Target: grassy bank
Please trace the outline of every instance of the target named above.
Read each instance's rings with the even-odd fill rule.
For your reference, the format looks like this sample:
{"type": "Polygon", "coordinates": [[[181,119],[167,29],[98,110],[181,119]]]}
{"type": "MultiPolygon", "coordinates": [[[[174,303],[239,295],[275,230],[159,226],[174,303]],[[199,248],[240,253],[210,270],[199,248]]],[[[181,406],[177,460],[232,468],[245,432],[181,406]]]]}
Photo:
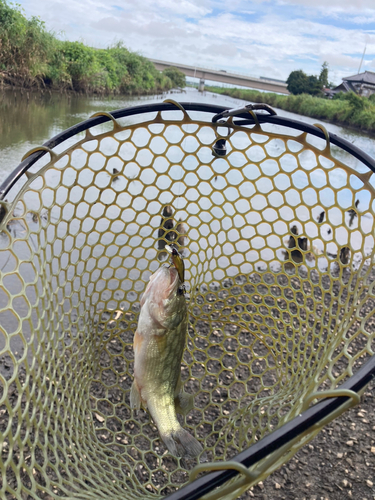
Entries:
{"type": "Polygon", "coordinates": [[[233,89],[217,87],[207,87],[207,89],[213,92],[256,103],[265,103],[271,106],[302,115],[348,126],[365,131],[375,133],[375,100],[359,96],[352,92],[345,94],[340,94],[334,99],[328,99],[305,94],[295,95],[284,95],[269,93],[248,89],[233,89]]]}
{"type": "Polygon", "coordinates": [[[11,85],[26,88],[46,88],[91,93],[145,93],[162,91],[184,85],[185,79],[184,75],[176,69],[170,68],[161,73],[155,69],[154,65],[144,57],[129,51],[121,42],[107,49],[95,49],[87,46],[80,42],[63,41],[47,30],[43,21],[36,17],[29,19],[25,17],[19,7],[8,4],[6,0],[0,0],[0,82],[4,85],[11,85]]]}

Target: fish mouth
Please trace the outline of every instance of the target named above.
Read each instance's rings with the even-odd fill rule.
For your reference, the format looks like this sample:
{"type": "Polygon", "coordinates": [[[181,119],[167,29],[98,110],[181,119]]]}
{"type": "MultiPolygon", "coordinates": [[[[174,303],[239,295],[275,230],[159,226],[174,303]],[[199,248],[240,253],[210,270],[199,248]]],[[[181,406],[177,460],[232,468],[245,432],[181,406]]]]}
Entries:
{"type": "Polygon", "coordinates": [[[173,266],[169,267],[164,267],[160,268],[160,272],[158,280],[158,285],[156,288],[159,290],[156,292],[155,301],[170,299],[177,293],[179,286],[179,280],[178,271],[173,266]]]}
{"type": "Polygon", "coordinates": [[[168,292],[165,294],[169,295],[175,292],[178,288],[179,276],[178,270],[174,267],[170,267],[165,269],[169,272],[169,276],[170,282],[166,292],[168,292]]]}

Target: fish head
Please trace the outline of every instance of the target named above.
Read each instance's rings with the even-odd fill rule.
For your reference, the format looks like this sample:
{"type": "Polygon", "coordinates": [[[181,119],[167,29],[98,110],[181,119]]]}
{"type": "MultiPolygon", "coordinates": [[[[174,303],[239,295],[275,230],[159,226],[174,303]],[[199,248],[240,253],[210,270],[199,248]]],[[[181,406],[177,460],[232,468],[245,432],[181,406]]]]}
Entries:
{"type": "Polygon", "coordinates": [[[158,324],[163,328],[174,328],[183,320],[186,315],[186,303],[184,295],[179,292],[181,283],[178,270],[172,266],[170,267],[160,267],[151,277],[148,285],[142,298],[141,303],[141,308],[147,308],[149,318],[158,324]]]}
{"type": "Polygon", "coordinates": [[[170,300],[177,294],[180,283],[179,280],[179,274],[178,270],[174,267],[165,267],[160,268],[158,273],[154,273],[155,279],[154,277],[153,283],[155,281],[154,287],[156,291],[160,296],[161,300],[170,300]]]}

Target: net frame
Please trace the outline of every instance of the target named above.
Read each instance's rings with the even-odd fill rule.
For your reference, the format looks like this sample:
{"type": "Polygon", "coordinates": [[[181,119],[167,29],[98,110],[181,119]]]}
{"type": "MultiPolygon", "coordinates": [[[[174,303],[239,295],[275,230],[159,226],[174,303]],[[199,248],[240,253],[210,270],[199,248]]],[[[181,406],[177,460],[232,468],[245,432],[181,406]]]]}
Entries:
{"type": "MultiPolygon", "coordinates": [[[[184,112],[195,111],[212,114],[212,123],[218,122],[223,126],[258,126],[266,123],[286,127],[306,133],[327,141],[327,149],[331,143],[348,152],[369,168],[371,172],[375,172],[375,162],[371,157],[347,141],[327,132],[321,126],[313,126],[300,122],[272,115],[249,113],[249,109],[239,110],[232,114],[236,119],[229,118],[228,123],[221,120],[229,116],[225,107],[187,103],[180,103],[168,102],[159,104],[139,106],[109,113],[103,113],[93,117],[61,133],[45,143],[41,148],[37,148],[30,153],[0,187],[0,201],[4,199],[20,178],[27,173],[31,166],[48,153],[53,157],[53,148],[79,133],[111,120],[116,124],[116,119],[148,112],[175,111],[176,107],[184,112]]],[[[312,438],[329,419],[336,416],[358,400],[355,395],[363,389],[375,375],[375,361],[374,357],[339,388],[353,392],[326,394],[329,398],[304,411],[302,417],[296,418],[232,459],[248,468],[273,455],[271,462],[267,462],[265,470],[259,468],[239,482],[228,485],[231,492],[237,494],[263,478],[287,459],[289,449],[293,447],[296,438],[306,436],[306,442],[312,438]]],[[[233,469],[233,463],[224,463],[218,466],[225,469],[221,472],[215,472],[196,480],[191,484],[170,495],[170,499],[197,498],[211,491],[216,487],[224,483],[241,472],[241,468],[233,469]]],[[[196,472],[210,468],[204,465],[196,472]]],[[[209,498],[220,497],[213,494],[209,498]]]]}

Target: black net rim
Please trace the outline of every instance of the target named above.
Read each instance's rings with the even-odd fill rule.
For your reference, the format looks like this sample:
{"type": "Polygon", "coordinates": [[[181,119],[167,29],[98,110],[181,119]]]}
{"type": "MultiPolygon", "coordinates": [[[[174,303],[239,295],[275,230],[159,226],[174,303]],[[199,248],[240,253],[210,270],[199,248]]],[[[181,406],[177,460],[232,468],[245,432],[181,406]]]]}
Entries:
{"type": "MultiPolygon", "coordinates": [[[[339,147],[353,156],[367,166],[371,171],[375,173],[375,159],[348,141],[336,135],[329,132],[325,133],[320,127],[304,123],[304,122],[275,115],[271,115],[262,113],[255,113],[259,124],[267,123],[290,128],[296,130],[307,133],[324,140],[329,140],[331,144],[339,147]]],[[[221,114],[229,109],[222,106],[197,103],[185,102],[177,103],[166,102],[159,103],[142,105],[121,109],[108,113],[115,119],[123,118],[135,115],[156,112],[171,111],[175,111],[183,108],[186,112],[192,111],[209,113],[213,115],[212,122],[217,122],[221,114]]],[[[109,116],[102,115],[92,117],[73,126],[58,134],[43,144],[44,147],[52,150],[57,146],[79,133],[111,120],[109,116]]],[[[29,156],[19,164],[0,186],[0,201],[3,200],[10,190],[28,169],[47,153],[47,151],[36,151],[29,156]]],[[[233,122],[237,126],[255,125],[254,117],[250,115],[246,109],[242,112],[236,112],[236,118],[233,122]]]]}

